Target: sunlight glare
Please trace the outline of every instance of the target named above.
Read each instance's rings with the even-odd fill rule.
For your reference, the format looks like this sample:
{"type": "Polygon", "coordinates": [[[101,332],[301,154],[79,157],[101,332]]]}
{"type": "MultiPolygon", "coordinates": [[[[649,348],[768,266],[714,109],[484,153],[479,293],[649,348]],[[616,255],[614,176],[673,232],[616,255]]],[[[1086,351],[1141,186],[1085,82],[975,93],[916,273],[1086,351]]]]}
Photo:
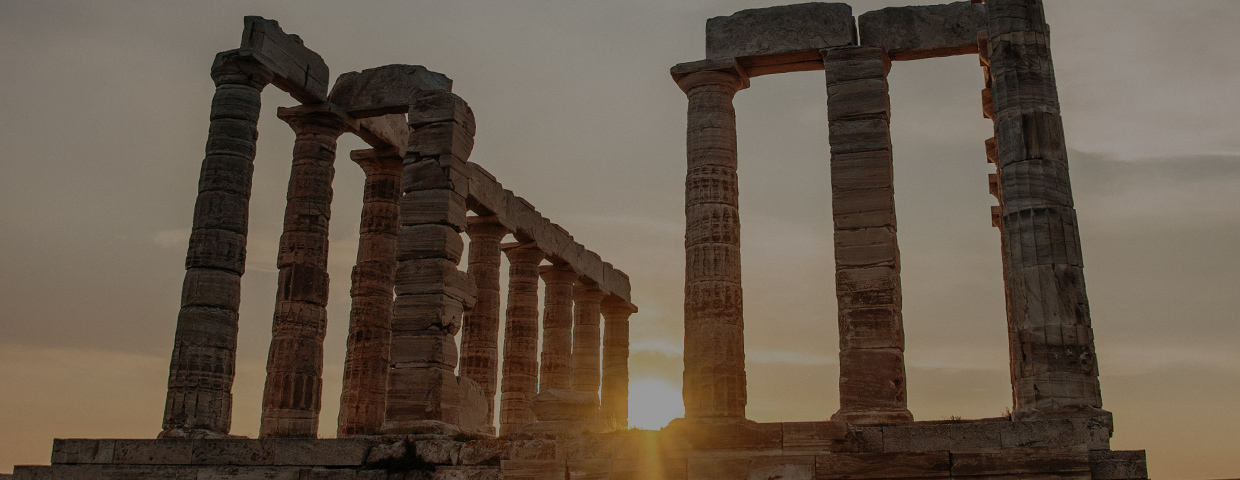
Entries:
{"type": "Polygon", "coordinates": [[[630,382],[629,405],[629,427],[654,430],[664,428],[671,420],[685,416],[682,396],[680,390],[667,382],[658,379],[646,378],[630,382]]]}

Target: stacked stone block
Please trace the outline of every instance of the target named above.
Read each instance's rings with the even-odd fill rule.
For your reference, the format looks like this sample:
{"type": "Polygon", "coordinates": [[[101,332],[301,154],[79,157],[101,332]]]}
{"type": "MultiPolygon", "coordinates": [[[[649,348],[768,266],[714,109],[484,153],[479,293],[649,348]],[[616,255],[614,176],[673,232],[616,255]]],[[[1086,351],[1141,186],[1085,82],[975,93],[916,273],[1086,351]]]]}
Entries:
{"type": "Polygon", "coordinates": [[[735,111],[732,102],[735,93],[748,86],[748,81],[731,58],[680,65],[673,69],[673,76],[688,98],[686,202],[686,272],[684,309],[685,335],[683,391],[687,418],[744,419],[747,399],[745,377],[740,249],[740,227],[738,203],[735,111]]]}
{"type": "Polygon", "coordinates": [[[288,190],[288,198],[277,263],[279,269],[275,311],[272,328],[273,336],[269,352],[260,431],[260,437],[317,437],[322,384],[323,342],[326,331],[326,309],[329,281],[327,267],[329,226],[336,142],[347,126],[338,113],[331,110],[328,104],[279,109],[278,116],[290,124],[297,135],[288,190]]]}
{"type": "Polygon", "coordinates": [[[262,64],[236,51],[226,51],[217,56],[211,70],[216,89],[212,102],[209,131],[186,261],[186,273],[170,366],[169,383],[161,436],[183,436],[197,432],[209,434],[228,434],[231,423],[232,398],[231,389],[234,378],[241,277],[245,269],[249,205],[262,89],[273,79],[273,73],[262,64]]]}
{"type": "Polygon", "coordinates": [[[988,64],[998,164],[998,189],[1001,201],[1012,360],[1013,384],[1016,418],[1035,418],[1043,415],[1066,414],[1097,415],[1102,410],[1091,322],[1083,277],[1080,242],[1069,179],[1066,150],[1043,6],[1039,0],[992,0],[987,3],[988,21],[985,59],[988,64]]]}
{"type": "Polygon", "coordinates": [[[470,238],[468,272],[477,289],[477,304],[464,317],[461,345],[461,375],[471,379],[480,384],[486,394],[488,408],[485,425],[492,425],[495,411],[494,400],[498,387],[499,346],[498,342],[499,320],[501,242],[507,231],[495,216],[469,216],[467,232],[470,238]]]}
{"type": "Polygon", "coordinates": [[[401,154],[393,149],[380,150],[372,149],[352,151],[350,158],[361,166],[366,175],[357,261],[352,273],[350,324],[346,353],[340,411],[338,421],[338,437],[376,434],[382,425],[385,411],[392,313],[396,247],[399,230],[399,210],[401,174],[403,167],[401,154]]]}
{"type": "Polygon", "coordinates": [[[509,276],[507,308],[505,314],[505,339],[503,348],[504,356],[500,400],[500,418],[499,435],[503,436],[512,433],[516,427],[536,421],[529,403],[538,392],[539,366],[538,357],[538,287],[539,265],[546,255],[534,245],[526,243],[515,243],[502,246],[509,263],[509,276]]]}
{"type": "Polygon", "coordinates": [[[891,62],[882,48],[861,46],[830,49],[823,52],[827,87],[831,153],[831,180],[840,348],[840,409],[832,419],[861,423],[882,423],[913,420],[907,408],[903,352],[904,344],[901,305],[899,249],[897,244],[890,131],[890,107],[886,77],[891,62]]]}

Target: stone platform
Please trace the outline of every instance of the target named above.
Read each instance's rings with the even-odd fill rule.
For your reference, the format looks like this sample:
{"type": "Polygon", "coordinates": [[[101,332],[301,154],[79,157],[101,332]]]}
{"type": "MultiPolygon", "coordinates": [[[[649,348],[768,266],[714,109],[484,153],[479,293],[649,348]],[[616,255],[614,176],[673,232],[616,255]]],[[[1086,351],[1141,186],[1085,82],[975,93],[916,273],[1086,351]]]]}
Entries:
{"type": "Polygon", "coordinates": [[[799,479],[1032,478],[1115,480],[1146,479],[1145,451],[1113,451],[1108,448],[1112,428],[1109,416],[1012,422],[1005,418],[962,421],[917,422],[874,426],[838,422],[740,423],[706,424],[678,421],[660,431],[630,430],[599,434],[534,437],[514,435],[499,439],[438,435],[371,436],[340,439],[59,439],[54,442],[51,466],[16,466],[13,480],[144,479],[268,479],[313,480],[516,479],[795,480],[799,479]]]}

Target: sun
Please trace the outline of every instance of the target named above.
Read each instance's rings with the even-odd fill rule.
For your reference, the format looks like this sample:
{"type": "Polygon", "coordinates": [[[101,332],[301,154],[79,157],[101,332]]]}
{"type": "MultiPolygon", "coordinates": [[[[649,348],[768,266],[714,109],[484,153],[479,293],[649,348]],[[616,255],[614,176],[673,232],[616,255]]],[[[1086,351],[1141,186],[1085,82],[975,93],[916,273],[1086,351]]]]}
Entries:
{"type": "Polygon", "coordinates": [[[629,427],[654,430],[663,428],[672,420],[684,416],[684,406],[681,391],[666,381],[650,378],[631,381],[629,391],[629,427]]]}

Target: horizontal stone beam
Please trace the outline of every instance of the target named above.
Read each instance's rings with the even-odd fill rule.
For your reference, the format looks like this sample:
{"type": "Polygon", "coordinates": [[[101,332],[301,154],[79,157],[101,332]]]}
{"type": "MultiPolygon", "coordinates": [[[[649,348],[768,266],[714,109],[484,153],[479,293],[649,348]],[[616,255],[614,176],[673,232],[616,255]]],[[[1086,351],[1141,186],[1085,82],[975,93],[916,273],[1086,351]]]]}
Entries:
{"type": "Polygon", "coordinates": [[[328,67],[319,54],[305,47],[299,36],[284,33],[276,21],[257,16],[245,16],[245,25],[239,53],[251,56],[263,64],[274,73],[273,84],[285,91],[302,103],[320,103],[327,101],[327,86],[330,80],[328,67]]]}
{"type": "Polygon", "coordinates": [[[374,148],[394,147],[402,155],[408,145],[409,129],[405,114],[388,114],[387,115],[358,119],[355,133],[374,148]]]}
{"type": "Polygon", "coordinates": [[[708,20],[706,31],[706,57],[710,59],[732,57],[753,76],[794,71],[819,70],[823,68],[819,51],[823,49],[857,44],[857,30],[850,6],[846,4],[816,2],[739,11],[731,16],[715,17],[708,20]]]}
{"type": "Polygon", "coordinates": [[[963,1],[943,5],[892,7],[865,13],[858,20],[861,45],[881,47],[886,50],[891,60],[910,60],[978,53],[978,33],[986,28],[987,17],[985,4],[963,1]]]}
{"type": "Polygon", "coordinates": [[[473,162],[465,162],[462,169],[468,180],[468,198],[472,207],[492,214],[521,241],[535,242],[551,261],[567,263],[579,274],[592,280],[607,294],[614,295],[631,304],[631,288],[628,276],[611,264],[603,261],[599,255],[576,242],[568,231],[546,218],[529,202],[506,189],[485,169],[473,162]]]}
{"type": "Polygon", "coordinates": [[[451,91],[452,80],[442,74],[431,71],[420,65],[407,65],[395,64],[363,70],[359,72],[348,72],[339,76],[329,96],[330,101],[338,105],[354,117],[363,118],[392,114],[407,114],[413,97],[417,92],[427,90],[438,90],[451,91]]]}

